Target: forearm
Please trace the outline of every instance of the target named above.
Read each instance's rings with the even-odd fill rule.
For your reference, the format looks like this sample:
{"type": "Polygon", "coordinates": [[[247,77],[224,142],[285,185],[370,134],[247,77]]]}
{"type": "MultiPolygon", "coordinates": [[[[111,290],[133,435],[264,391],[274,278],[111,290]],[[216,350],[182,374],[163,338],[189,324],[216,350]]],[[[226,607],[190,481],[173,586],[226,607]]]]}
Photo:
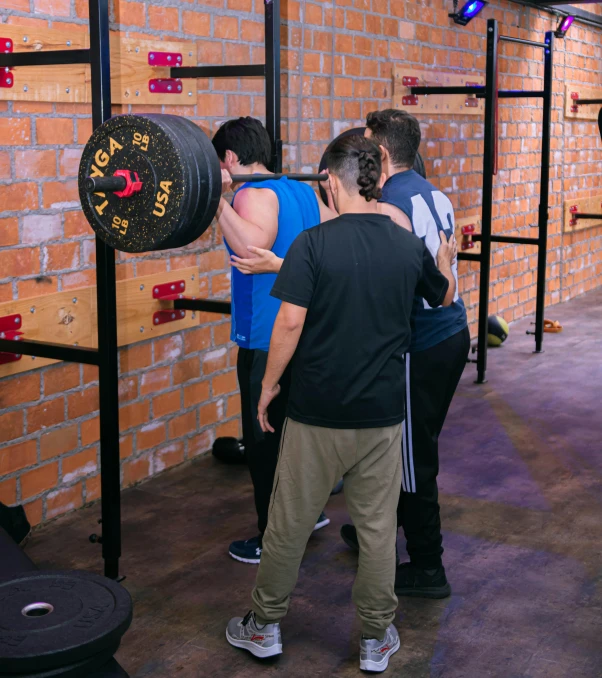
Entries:
{"type": "Polygon", "coordinates": [[[456,292],[456,280],[451,267],[449,264],[441,264],[440,262],[439,267],[440,272],[447,278],[449,285],[444,299],[441,305],[444,306],[449,306],[453,302],[456,292]]]}
{"type": "Polygon", "coordinates": [[[217,222],[230,248],[239,256],[244,257],[248,255],[247,246],[253,246],[266,249],[270,249],[273,244],[268,233],[255,224],[246,220],[240,216],[226,200],[221,197],[216,215],[217,222]]]}
{"type": "Polygon", "coordinates": [[[276,319],[272,333],[266,369],[262,382],[265,389],[272,389],[278,384],[281,377],[292,358],[296,350],[303,327],[302,324],[289,326],[284,322],[280,313],[276,319]]]}

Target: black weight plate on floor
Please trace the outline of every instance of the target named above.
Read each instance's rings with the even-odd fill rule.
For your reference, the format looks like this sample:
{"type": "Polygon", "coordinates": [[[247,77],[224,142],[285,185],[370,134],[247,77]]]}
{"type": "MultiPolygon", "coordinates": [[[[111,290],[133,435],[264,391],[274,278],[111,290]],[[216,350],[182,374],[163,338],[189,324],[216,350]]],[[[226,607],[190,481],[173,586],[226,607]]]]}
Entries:
{"type": "MultiPolygon", "coordinates": [[[[322,156],[318,170],[319,174],[327,168],[326,163],[326,159],[328,151],[334,144],[337,141],[342,138],[353,135],[364,135],[366,127],[360,127],[356,128],[351,128],[343,132],[330,142],[322,156]]],[[[324,203],[327,205],[327,195],[321,181],[319,184],[319,189],[320,195],[324,203]]]]}
{"type": "Polygon", "coordinates": [[[79,662],[112,646],[119,641],[132,621],[132,600],[126,589],[116,582],[92,573],[71,571],[38,571],[24,574],[13,579],[0,581],[0,665],[3,671],[16,673],[39,672],[79,662]],[[31,616],[30,605],[37,605],[37,610],[46,609],[50,611],[43,616],[31,616]]]}
{"type": "Polygon", "coordinates": [[[180,116],[161,115],[161,124],[168,127],[169,131],[180,150],[182,161],[186,164],[187,172],[188,200],[182,207],[182,213],[180,222],[173,234],[161,245],[160,250],[180,248],[189,243],[188,234],[193,227],[195,217],[201,197],[200,191],[199,168],[195,150],[187,136],[187,127],[183,124],[184,118],[180,116]]]}
{"type": "Polygon", "coordinates": [[[92,674],[94,674],[107,665],[119,648],[120,640],[118,642],[101,652],[79,662],[70,665],[35,673],[4,673],[0,666],[0,676],[3,678],[86,678],[92,674]]]}
{"type": "Polygon", "coordinates": [[[94,131],[83,152],[78,174],[80,198],[85,216],[99,237],[117,250],[129,252],[143,252],[157,250],[181,225],[183,211],[190,200],[189,169],[183,157],[182,150],[161,120],[172,116],[147,116],[121,115],[110,119],[94,131]],[[117,169],[127,169],[137,172],[143,184],[141,191],[129,198],[119,198],[112,192],[90,194],[83,188],[86,177],[100,173],[106,176],[113,175],[117,169]],[[165,204],[166,191],[161,187],[161,182],[168,182],[169,196],[165,204]],[[122,227],[123,220],[127,221],[127,227],[122,227]]]}

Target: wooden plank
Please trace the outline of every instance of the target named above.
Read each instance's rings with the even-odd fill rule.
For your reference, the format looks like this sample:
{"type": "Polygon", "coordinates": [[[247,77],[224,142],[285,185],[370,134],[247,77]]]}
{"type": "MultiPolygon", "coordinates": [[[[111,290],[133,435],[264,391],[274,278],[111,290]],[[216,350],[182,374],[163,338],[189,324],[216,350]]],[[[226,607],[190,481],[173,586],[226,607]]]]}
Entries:
{"type": "MultiPolygon", "coordinates": [[[[82,64],[75,65],[18,67],[13,69],[14,83],[13,88],[0,88],[0,100],[65,102],[74,103],[86,103],[90,102],[89,81],[89,66],[82,64]]],[[[14,52],[31,52],[71,49],[84,49],[89,47],[88,31],[77,32],[43,27],[0,24],[0,36],[13,39],[14,52]]]]}
{"type": "Polygon", "coordinates": [[[120,104],[143,104],[196,105],[196,80],[187,79],[182,81],[183,89],[182,93],[171,93],[155,94],[149,90],[149,80],[159,78],[169,78],[169,67],[153,67],[148,64],[148,53],[152,51],[177,52],[182,54],[182,66],[196,66],[196,48],[193,42],[144,40],[127,38],[118,33],[112,33],[111,38],[111,58],[112,102],[120,104]]]}
{"type": "Polygon", "coordinates": [[[479,234],[481,233],[481,217],[477,215],[456,219],[455,225],[455,234],[458,245],[458,253],[477,254],[481,254],[481,241],[472,241],[472,236],[462,234],[462,228],[473,225],[475,226],[475,232],[479,234]],[[472,244],[472,247],[461,247],[472,244]]]}
{"type": "Polygon", "coordinates": [[[602,99],[602,88],[593,88],[575,84],[570,85],[565,85],[565,118],[579,120],[588,120],[597,121],[599,112],[602,106],[599,104],[578,105],[576,111],[573,110],[574,102],[573,95],[577,95],[582,99],[602,99]]]}
{"type": "MultiPolygon", "coordinates": [[[[89,287],[28,299],[11,301],[0,304],[0,317],[17,313],[22,315],[23,339],[47,341],[95,348],[97,340],[96,287],[89,287]]],[[[185,318],[157,326],[153,325],[153,314],[157,311],[173,307],[173,302],[163,302],[152,299],[153,285],[184,280],[186,285],[184,295],[198,297],[200,293],[198,268],[192,267],[184,269],[117,282],[118,345],[123,346],[197,326],[199,322],[199,315],[187,311],[185,318]]],[[[23,356],[21,360],[0,366],[0,378],[48,365],[58,361],[23,356]]]]}
{"type": "Polygon", "coordinates": [[[602,214],[602,195],[598,195],[590,198],[582,198],[564,201],[564,210],[563,231],[567,233],[593,228],[602,225],[602,215],[599,220],[593,219],[581,220],[583,219],[577,219],[575,224],[570,224],[573,219],[571,209],[576,207],[578,212],[596,214],[602,214]]]}
{"type": "MultiPolygon", "coordinates": [[[[169,67],[154,68],[148,64],[148,52],[161,51],[181,53],[183,66],[196,65],[196,49],[193,42],[177,41],[143,40],[127,38],[117,32],[111,32],[110,38],[111,56],[111,79],[112,103],[120,104],[196,105],[196,80],[182,80],[183,89],[182,93],[152,93],[149,89],[149,79],[169,77],[169,67]]],[[[0,88],[0,100],[65,102],[74,103],[90,103],[91,99],[89,65],[38,66],[18,67],[13,70],[15,85],[11,88],[0,88]]],[[[0,28],[0,36],[13,39],[15,52],[34,52],[42,50],[48,51],[60,49],[81,49],[90,47],[88,32],[77,32],[34,26],[17,26],[2,24],[0,28]]]]}
{"type": "Polygon", "coordinates": [[[404,85],[402,81],[403,77],[418,77],[418,86],[465,86],[468,82],[479,86],[485,84],[485,77],[477,74],[462,74],[412,68],[401,64],[395,64],[394,71],[393,106],[413,114],[445,114],[482,116],[484,112],[484,100],[476,99],[474,95],[422,95],[417,97],[418,105],[404,105],[402,100],[404,96],[411,95],[410,88],[404,85]],[[471,101],[471,105],[467,105],[467,100],[471,101]],[[472,105],[474,101],[477,105],[472,105]]]}

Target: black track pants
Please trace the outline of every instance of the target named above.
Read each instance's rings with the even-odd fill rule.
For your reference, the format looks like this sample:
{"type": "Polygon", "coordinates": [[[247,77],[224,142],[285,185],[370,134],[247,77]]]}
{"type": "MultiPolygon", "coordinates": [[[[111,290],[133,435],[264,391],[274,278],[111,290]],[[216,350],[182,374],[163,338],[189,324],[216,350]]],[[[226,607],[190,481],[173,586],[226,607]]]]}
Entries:
{"type": "Polygon", "coordinates": [[[403,472],[402,477],[402,490],[398,506],[398,527],[402,526],[407,542],[407,550],[412,564],[425,569],[433,569],[441,566],[443,553],[437,479],[439,468],[438,438],[443,427],[448,410],[465,366],[470,344],[470,331],[466,328],[428,350],[406,354],[406,417],[402,445],[403,472]]]}

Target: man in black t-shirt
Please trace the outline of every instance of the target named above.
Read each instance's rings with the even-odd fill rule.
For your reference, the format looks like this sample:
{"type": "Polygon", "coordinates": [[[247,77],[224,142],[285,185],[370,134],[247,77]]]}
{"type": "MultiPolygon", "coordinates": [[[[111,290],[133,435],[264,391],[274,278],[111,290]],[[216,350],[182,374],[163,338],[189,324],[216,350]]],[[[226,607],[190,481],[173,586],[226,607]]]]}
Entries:
{"type": "Polygon", "coordinates": [[[414,294],[418,293],[434,307],[452,301],[455,283],[451,270],[452,248],[442,239],[441,255],[448,251],[448,262],[440,261],[441,273],[423,242],[376,210],[382,181],[380,151],[373,142],[358,135],[339,140],[328,152],[329,182],[340,217],[301,233],[290,247],[271,294],[283,301],[273,329],[259,410],[261,430],[272,430],[267,415],[268,404],[279,394],[279,380],[292,358],[292,381],[284,430],[251,612],[245,618],[233,618],[227,628],[227,641],[262,658],[283,652],[279,621],[284,617],[313,524],[339,477],[345,477],[345,497],[358,534],[360,545],[359,568],[352,595],[361,620],[360,669],[384,672],[390,656],[399,648],[399,638],[393,624],[397,602],[394,591],[396,510],[401,484],[401,442],[404,407],[404,356],[410,344],[410,318],[414,294]]]}

